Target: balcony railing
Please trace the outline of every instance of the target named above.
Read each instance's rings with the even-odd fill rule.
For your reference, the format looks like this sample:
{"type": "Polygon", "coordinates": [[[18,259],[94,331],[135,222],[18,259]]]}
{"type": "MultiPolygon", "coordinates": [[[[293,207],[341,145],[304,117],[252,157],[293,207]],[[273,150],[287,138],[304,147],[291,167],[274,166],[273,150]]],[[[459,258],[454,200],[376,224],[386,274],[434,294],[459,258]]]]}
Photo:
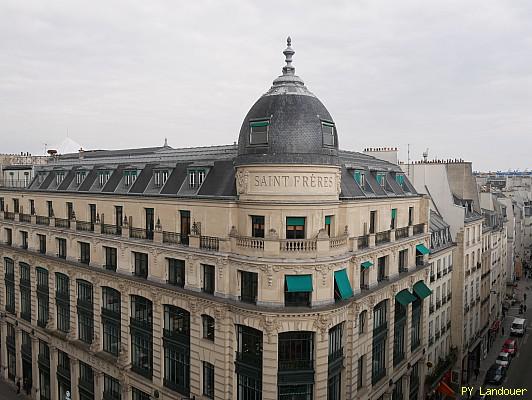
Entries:
{"type": "Polygon", "coordinates": [[[122,234],[122,227],[120,226],[108,224],[102,224],[101,227],[101,233],[103,234],[119,236],[122,234]]]}
{"type": "Polygon", "coordinates": [[[431,283],[435,281],[435,276],[436,275],[432,274],[430,276],[430,281],[431,283]]]}
{"type": "Polygon", "coordinates": [[[432,314],[435,310],[435,308],[433,304],[430,304],[429,307],[429,313],[432,314]]]}
{"type": "Polygon", "coordinates": [[[14,220],[15,214],[16,213],[12,212],[5,211],[4,214],[4,219],[7,220],[14,220]]]}
{"type": "Polygon", "coordinates": [[[148,234],[148,230],[142,228],[130,227],[130,236],[131,238],[140,239],[144,239],[144,240],[148,239],[149,235],[148,234]]]}
{"type": "Polygon", "coordinates": [[[237,244],[238,247],[250,249],[263,250],[264,248],[264,239],[262,238],[250,237],[246,237],[240,236],[236,238],[237,244]]]}
{"type": "Polygon", "coordinates": [[[90,222],[77,220],[76,223],[76,230],[81,231],[93,231],[94,229],[94,224],[90,222]]]}
{"type": "Polygon", "coordinates": [[[358,249],[364,249],[369,247],[369,236],[367,235],[363,236],[361,236],[357,238],[357,245],[358,249]]]}
{"type": "Polygon", "coordinates": [[[442,301],[438,300],[436,302],[436,309],[439,309],[441,306],[441,302],[442,301]]]}
{"type": "Polygon", "coordinates": [[[440,279],[442,277],[442,273],[441,272],[437,272],[437,279],[440,279]]]}
{"type": "Polygon", "coordinates": [[[49,225],[49,217],[45,216],[41,216],[37,215],[36,218],[36,224],[41,225],[49,225]]]}
{"type": "Polygon", "coordinates": [[[384,232],[380,232],[375,235],[375,241],[376,245],[390,242],[390,231],[386,231],[384,232]]]}
{"type": "Polygon", "coordinates": [[[423,224],[418,224],[413,226],[413,234],[416,235],[422,234],[424,233],[425,225],[423,224]]]}
{"type": "Polygon", "coordinates": [[[215,237],[207,236],[200,236],[200,248],[203,249],[213,251],[218,251],[219,249],[219,238],[215,237]]]}
{"type": "Polygon", "coordinates": [[[163,243],[177,244],[181,245],[188,246],[189,242],[187,234],[163,231],[163,243]]]}
{"type": "Polygon", "coordinates": [[[55,226],[61,228],[68,228],[70,225],[70,221],[66,219],[59,218],[55,218],[55,226]]]}
{"type": "Polygon", "coordinates": [[[29,214],[20,214],[19,217],[20,221],[23,222],[30,223],[31,221],[31,215],[29,214]]]}
{"type": "Polygon", "coordinates": [[[278,366],[279,371],[287,371],[294,370],[305,371],[313,370],[314,360],[309,359],[311,360],[280,360],[278,366]]]}
{"type": "Polygon", "coordinates": [[[317,239],[281,239],[280,242],[280,250],[283,252],[315,252],[317,249],[317,239]]]}
{"type": "Polygon", "coordinates": [[[408,227],[405,227],[401,228],[397,228],[395,231],[395,239],[398,240],[406,238],[410,237],[409,236],[409,229],[408,227]]]}

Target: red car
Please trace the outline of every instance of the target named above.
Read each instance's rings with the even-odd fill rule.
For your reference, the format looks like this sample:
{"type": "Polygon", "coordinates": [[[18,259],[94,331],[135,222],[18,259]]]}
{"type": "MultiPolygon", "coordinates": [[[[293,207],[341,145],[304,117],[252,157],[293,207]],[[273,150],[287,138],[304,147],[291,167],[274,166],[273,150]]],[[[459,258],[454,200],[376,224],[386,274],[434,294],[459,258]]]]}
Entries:
{"type": "Polygon", "coordinates": [[[508,353],[513,356],[515,356],[517,352],[517,341],[514,339],[507,339],[504,343],[502,348],[501,351],[502,352],[508,353]]]}

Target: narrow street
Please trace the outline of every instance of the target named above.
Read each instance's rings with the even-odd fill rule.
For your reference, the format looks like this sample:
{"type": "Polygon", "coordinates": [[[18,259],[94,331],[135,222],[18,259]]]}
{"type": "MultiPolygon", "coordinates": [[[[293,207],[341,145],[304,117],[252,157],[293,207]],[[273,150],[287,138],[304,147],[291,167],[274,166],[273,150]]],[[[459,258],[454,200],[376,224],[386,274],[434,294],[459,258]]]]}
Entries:
{"type": "Polygon", "coordinates": [[[488,387],[484,385],[484,380],[486,373],[490,366],[494,364],[496,359],[505,340],[510,337],[510,330],[512,322],[515,318],[526,318],[528,326],[527,333],[522,337],[511,337],[517,339],[518,343],[518,352],[512,361],[505,381],[501,387],[513,389],[528,389],[528,393],[521,397],[523,399],[532,399],[532,376],[530,372],[530,361],[532,358],[532,347],[530,337],[532,330],[532,312],[531,308],[532,304],[532,280],[526,281],[519,281],[516,293],[521,297],[526,293],[527,297],[527,311],[524,315],[519,313],[519,306],[516,305],[510,308],[502,325],[504,328],[504,335],[500,332],[485,360],[482,360],[478,379],[472,381],[471,384],[477,390],[479,386],[488,387]]]}

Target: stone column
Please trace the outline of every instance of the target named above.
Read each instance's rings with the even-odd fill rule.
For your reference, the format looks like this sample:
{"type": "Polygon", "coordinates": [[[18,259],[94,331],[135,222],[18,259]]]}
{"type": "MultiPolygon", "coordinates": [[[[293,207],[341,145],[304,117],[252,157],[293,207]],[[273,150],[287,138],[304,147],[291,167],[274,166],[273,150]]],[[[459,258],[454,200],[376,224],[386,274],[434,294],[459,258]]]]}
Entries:
{"type": "Polygon", "coordinates": [[[199,398],[202,392],[200,379],[201,365],[200,356],[201,348],[202,334],[202,319],[198,308],[197,300],[191,299],[189,301],[190,323],[190,395],[191,399],[195,395],[199,398]]]}
{"type": "Polygon", "coordinates": [[[36,400],[40,399],[40,391],[39,370],[38,358],[39,350],[39,340],[35,337],[31,337],[32,343],[32,398],[36,400]]]}
{"type": "Polygon", "coordinates": [[[16,355],[15,353],[16,361],[16,374],[15,383],[19,378],[21,381],[21,392],[23,391],[22,368],[22,357],[21,353],[22,339],[22,331],[20,327],[16,327],[15,330],[15,345],[16,355]]]}
{"type": "MultiPolygon", "coordinates": [[[[263,338],[263,380],[262,385],[263,391],[262,396],[263,400],[277,400],[278,368],[278,333],[272,330],[266,329],[265,328],[263,338]]],[[[273,320],[266,321],[266,323],[276,324],[273,320]]]]}
{"type": "Polygon", "coordinates": [[[9,379],[8,378],[7,359],[7,347],[5,342],[7,337],[7,324],[4,318],[0,318],[0,337],[4,339],[0,347],[0,358],[1,374],[1,378],[5,380],[9,379]]]}
{"type": "Polygon", "coordinates": [[[104,376],[103,372],[99,371],[94,371],[94,400],[102,400],[103,398],[104,380],[104,376]]]}
{"type": "Polygon", "coordinates": [[[31,311],[30,309],[31,315],[31,320],[35,325],[38,318],[38,314],[37,297],[36,293],[37,289],[37,277],[36,270],[33,264],[30,268],[30,282],[31,288],[30,303],[31,311]]]}
{"type": "MultiPolygon", "coordinates": [[[[77,287],[76,274],[71,274],[69,282],[69,286],[70,290],[69,291],[70,296],[69,301],[70,305],[69,310],[70,308],[70,328],[68,333],[68,337],[71,341],[78,337],[77,327],[77,287]]],[[[77,387],[77,381],[76,384],[77,387]]]]}
{"type": "Polygon", "coordinates": [[[406,345],[405,358],[406,360],[410,360],[411,356],[411,335],[412,313],[412,304],[410,303],[407,307],[405,327],[405,342],[406,340],[405,347],[406,345]]]}
{"type": "Polygon", "coordinates": [[[79,391],[78,387],[79,381],[79,360],[74,358],[70,356],[70,363],[71,379],[70,377],[71,385],[71,399],[74,400],[79,400],[79,391]]]}
{"type": "Polygon", "coordinates": [[[152,331],[153,337],[153,381],[159,386],[163,386],[163,360],[164,354],[163,350],[162,335],[164,320],[164,316],[161,301],[161,297],[158,292],[154,292],[153,301],[153,327],[152,331]]]}
{"type": "Polygon", "coordinates": [[[410,387],[410,370],[403,375],[401,379],[403,379],[402,385],[403,391],[403,398],[405,399],[409,397],[410,387]]]}
{"type": "Polygon", "coordinates": [[[20,268],[18,264],[20,260],[18,257],[14,257],[13,261],[14,265],[14,281],[15,303],[15,314],[17,318],[20,318],[21,303],[20,298],[20,268]]]}
{"type": "Polygon", "coordinates": [[[56,298],[56,282],[55,271],[49,269],[49,281],[48,279],[49,287],[49,310],[48,321],[45,327],[50,330],[55,330],[57,325],[57,321],[56,314],[57,314],[56,303],[55,296],[56,298]]]}
{"type": "Polygon", "coordinates": [[[57,361],[58,355],[56,346],[49,345],[50,357],[50,386],[51,400],[56,400],[58,396],[57,372],[57,361]]]}
{"type": "Polygon", "coordinates": [[[316,341],[315,356],[316,360],[315,371],[315,395],[317,399],[327,399],[328,367],[328,331],[326,330],[316,332],[315,335],[316,341]]]}
{"type": "Polygon", "coordinates": [[[236,379],[234,371],[235,347],[236,340],[234,336],[234,324],[228,313],[227,309],[223,307],[218,307],[215,311],[216,332],[217,336],[216,341],[223,344],[216,346],[219,354],[217,358],[223,361],[223,368],[215,368],[216,382],[221,382],[223,385],[215,385],[216,392],[215,396],[222,398],[233,398],[235,392],[233,383],[236,379]]]}
{"type": "Polygon", "coordinates": [[[130,332],[129,328],[130,322],[130,296],[126,284],[120,286],[121,298],[121,328],[120,349],[118,361],[119,367],[124,369],[129,367],[131,361],[130,354],[130,332]]]}
{"type": "Polygon", "coordinates": [[[102,347],[102,342],[103,336],[102,332],[101,315],[101,302],[102,296],[101,283],[99,279],[95,279],[93,287],[93,313],[94,329],[93,340],[91,346],[91,351],[97,352],[101,351],[102,347]]]}
{"type": "Polygon", "coordinates": [[[130,385],[125,381],[121,381],[120,383],[121,387],[121,400],[129,400],[131,399],[131,395],[132,389],[130,385]]]}
{"type": "Polygon", "coordinates": [[[394,342],[394,338],[395,324],[394,326],[395,318],[394,319],[395,311],[395,303],[394,299],[395,293],[389,301],[390,307],[389,305],[388,318],[388,328],[386,341],[387,343],[387,349],[386,354],[387,352],[386,363],[386,372],[387,376],[391,376],[393,369],[394,342]]]}

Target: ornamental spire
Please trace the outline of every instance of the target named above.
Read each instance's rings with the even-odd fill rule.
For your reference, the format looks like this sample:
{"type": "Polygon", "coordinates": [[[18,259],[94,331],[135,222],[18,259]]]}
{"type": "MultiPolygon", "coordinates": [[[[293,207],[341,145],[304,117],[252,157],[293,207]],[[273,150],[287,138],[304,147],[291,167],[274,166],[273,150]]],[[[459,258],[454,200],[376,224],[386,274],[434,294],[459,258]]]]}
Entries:
{"type": "Polygon", "coordinates": [[[282,70],[283,71],[283,75],[294,75],[295,73],[295,68],[292,64],[292,57],[295,53],[295,52],[291,47],[291,40],[290,36],[288,36],[287,41],[287,48],[282,52],[285,56],[286,67],[285,65],[282,70]]]}

